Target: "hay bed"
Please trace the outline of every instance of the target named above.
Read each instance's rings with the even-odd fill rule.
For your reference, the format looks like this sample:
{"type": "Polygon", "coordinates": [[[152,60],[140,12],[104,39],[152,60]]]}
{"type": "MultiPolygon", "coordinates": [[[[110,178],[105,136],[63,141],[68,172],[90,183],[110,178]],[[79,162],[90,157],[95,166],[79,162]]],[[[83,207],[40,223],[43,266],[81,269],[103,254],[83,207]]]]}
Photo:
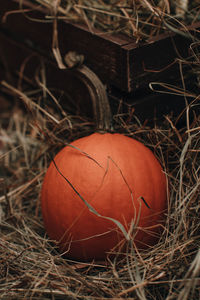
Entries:
{"type": "Polygon", "coordinates": [[[0,225],[1,229],[0,238],[0,299],[101,299],[105,298],[158,299],[199,299],[200,267],[200,243],[199,236],[200,228],[199,215],[200,211],[199,200],[199,175],[200,117],[195,114],[195,101],[189,109],[193,109],[193,122],[189,123],[188,128],[176,129],[175,122],[171,117],[167,116],[162,126],[152,128],[146,127],[125,115],[120,113],[115,116],[116,126],[123,125],[119,131],[132,136],[143,142],[152,149],[162,163],[168,176],[170,188],[169,205],[166,227],[159,243],[149,251],[143,253],[129,252],[124,254],[124,258],[103,264],[89,263],[80,263],[69,261],[58,253],[55,244],[51,243],[45,234],[41,217],[39,196],[43,176],[49,162],[48,152],[55,153],[67,142],[84,135],[88,134],[94,130],[94,124],[90,121],[75,115],[67,115],[63,116],[56,105],[45,105],[46,100],[42,90],[23,92],[15,89],[3,82],[4,86],[16,96],[16,105],[11,108],[7,99],[3,101],[9,107],[1,112],[1,129],[0,133],[1,145],[1,168],[0,225]],[[20,106],[20,101],[25,102],[28,109],[25,113],[24,108],[20,106]]]}
{"type": "MultiPolygon", "coordinates": [[[[45,233],[42,221],[40,207],[40,191],[43,177],[50,160],[48,153],[55,154],[67,143],[79,137],[92,133],[95,129],[95,125],[92,120],[83,116],[63,111],[59,104],[59,98],[53,98],[53,91],[45,83],[45,78],[37,80],[38,86],[33,89],[27,85],[21,74],[19,87],[15,88],[5,81],[1,83],[3,92],[0,96],[0,104],[1,108],[0,117],[0,299],[102,299],[106,298],[121,299],[176,299],[181,300],[200,299],[200,203],[199,199],[200,185],[199,177],[200,173],[200,119],[198,105],[199,98],[198,94],[186,92],[193,101],[188,105],[187,98],[181,97],[186,104],[184,114],[186,118],[186,126],[178,130],[177,125],[177,117],[167,116],[162,124],[156,124],[153,128],[141,123],[132,115],[132,111],[124,113],[119,104],[119,110],[114,117],[116,130],[127,135],[132,136],[151,148],[161,162],[168,177],[170,190],[169,195],[169,206],[165,228],[159,243],[146,252],[141,253],[129,248],[121,259],[116,253],[116,259],[105,263],[82,263],[70,261],[60,255],[55,244],[50,241],[45,233]]],[[[183,89],[182,96],[186,94],[183,89]]]]}
{"type": "Polygon", "coordinates": [[[23,4],[28,3],[36,5],[35,9],[45,9],[46,13],[46,21],[48,22],[54,19],[68,21],[74,23],[81,23],[86,25],[91,32],[93,32],[97,29],[103,33],[116,34],[121,34],[126,35],[132,38],[137,42],[143,40],[147,41],[151,38],[157,36],[162,33],[171,30],[177,33],[180,33],[180,29],[186,30],[186,25],[191,25],[200,20],[200,6],[198,0],[189,1],[185,0],[158,0],[154,1],[150,0],[135,1],[131,0],[58,0],[19,0],[20,8],[23,8],[23,4]]]}

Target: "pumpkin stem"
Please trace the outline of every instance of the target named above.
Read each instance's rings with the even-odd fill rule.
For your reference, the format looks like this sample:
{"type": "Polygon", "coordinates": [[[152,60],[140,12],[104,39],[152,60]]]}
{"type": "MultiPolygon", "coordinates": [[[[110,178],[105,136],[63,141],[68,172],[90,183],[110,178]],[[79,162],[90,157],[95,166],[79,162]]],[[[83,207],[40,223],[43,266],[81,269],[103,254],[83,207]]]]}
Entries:
{"type": "Polygon", "coordinates": [[[84,56],[80,55],[73,51],[69,51],[65,56],[65,62],[70,70],[74,72],[76,76],[80,78],[87,87],[91,98],[93,107],[94,117],[96,121],[97,129],[99,131],[113,131],[112,122],[112,115],[109,102],[107,95],[106,90],[103,84],[96,74],[91,70],[83,64],[84,56]]]}
{"type": "Polygon", "coordinates": [[[112,126],[112,115],[109,102],[107,95],[106,90],[103,84],[96,74],[83,64],[82,66],[76,69],[76,70],[78,77],[80,77],[87,87],[89,91],[93,106],[94,117],[95,117],[98,132],[99,131],[112,131],[113,127],[112,126]]]}

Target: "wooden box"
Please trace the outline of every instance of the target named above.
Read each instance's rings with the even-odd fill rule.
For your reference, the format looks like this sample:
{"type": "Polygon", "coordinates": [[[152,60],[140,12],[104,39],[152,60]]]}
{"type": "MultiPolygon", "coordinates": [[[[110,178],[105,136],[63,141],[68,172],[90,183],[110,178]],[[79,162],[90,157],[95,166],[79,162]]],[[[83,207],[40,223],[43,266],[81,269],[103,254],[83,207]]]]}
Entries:
{"type": "MultiPolygon", "coordinates": [[[[128,37],[120,35],[110,35],[97,32],[93,33],[88,30],[85,25],[72,24],[65,21],[59,21],[57,30],[58,36],[59,50],[62,58],[70,51],[75,51],[84,56],[84,62],[101,80],[106,85],[113,110],[117,104],[121,99],[126,104],[134,106],[136,113],[142,120],[149,119],[169,113],[172,110],[180,112],[184,105],[183,97],[178,97],[156,93],[150,90],[149,84],[156,81],[160,82],[175,83],[180,80],[180,73],[179,66],[176,62],[177,58],[186,58],[190,56],[189,47],[192,41],[178,34],[171,32],[160,35],[151,39],[147,42],[137,43],[128,37]]],[[[45,18],[46,11],[42,8],[30,4],[23,1],[24,12],[19,12],[19,0],[9,0],[1,4],[0,19],[0,80],[6,80],[14,84],[19,83],[19,78],[23,69],[23,75],[26,80],[31,82],[37,72],[42,59],[45,63],[45,67],[48,85],[62,90],[66,90],[69,96],[76,98],[76,102],[79,103],[83,112],[87,114],[87,105],[89,106],[89,97],[84,85],[75,78],[69,70],[59,68],[53,55],[52,50],[52,38],[53,26],[52,22],[42,22],[45,18]],[[37,22],[33,20],[42,20],[37,22]],[[77,93],[78,88],[80,92],[77,93]]],[[[196,34],[195,28],[200,27],[200,23],[197,23],[190,28],[192,34],[196,34]]]]}

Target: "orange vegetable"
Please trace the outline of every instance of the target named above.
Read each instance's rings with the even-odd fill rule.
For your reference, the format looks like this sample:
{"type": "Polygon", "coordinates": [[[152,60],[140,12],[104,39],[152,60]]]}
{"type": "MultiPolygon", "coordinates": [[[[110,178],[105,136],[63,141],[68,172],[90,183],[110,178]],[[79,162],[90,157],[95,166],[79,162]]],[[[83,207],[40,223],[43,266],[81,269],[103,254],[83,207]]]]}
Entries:
{"type": "Polygon", "coordinates": [[[83,199],[93,207],[101,216],[110,217],[120,222],[127,232],[131,226],[131,222],[136,223],[139,217],[139,222],[135,226],[139,229],[134,239],[137,246],[144,247],[155,243],[159,229],[156,225],[162,223],[164,219],[164,212],[166,208],[166,178],[159,163],[151,151],[141,143],[131,138],[121,134],[95,133],[89,136],[79,139],[72,143],[73,147],[67,146],[59,152],[55,158],[55,164],[52,162],[46,174],[42,189],[42,211],[45,225],[47,232],[52,239],[60,242],[61,251],[66,251],[69,258],[80,260],[104,259],[107,253],[124,238],[124,234],[113,221],[101,217],[90,211],[83,199]],[[64,175],[83,198],[82,200],[68,183],[63,176],[64,175]]]}
{"type": "Polygon", "coordinates": [[[118,251],[123,250],[121,246],[126,241],[133,243],[140,248],[144,248],[154,244],[158,240],[162,228],[161,224],[165,221],[165,212],[167,207],[166,178],[158,161],[150,150],[141,143],[131,138],[121,134],[107,132],[111,126],[111,117],[109,105],[104,89],[98,79],[86,68],[81,68],[82,74],[88,83],[96,82],[96,87],[92,86],[89,90],[93,93],[93,102],[97,101],[94,106],[100,132],[76,140],[62,149],[51,163],[44,178],[41,195],[42,213],[45,227],[50,238],[58,242],[61,252],[65,252],[67,257],[73,259],[81,261],[100,260],[105,259],[107,254],[112,250],[118,251]]]}

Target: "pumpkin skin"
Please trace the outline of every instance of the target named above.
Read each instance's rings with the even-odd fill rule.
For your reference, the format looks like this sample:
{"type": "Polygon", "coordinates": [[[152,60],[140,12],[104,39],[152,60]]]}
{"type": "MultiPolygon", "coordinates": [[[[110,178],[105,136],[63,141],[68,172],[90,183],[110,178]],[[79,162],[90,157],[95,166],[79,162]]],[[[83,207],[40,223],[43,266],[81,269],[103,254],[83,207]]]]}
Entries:
{"type": "Polygon", "coordinates": [[[115,133],[95,133],[89,136],[81,138],[70,144],[75,147],[66,146],[54,157],[55,164],[51,162],[44,179],[41,194],[42,213],[45,227],[50,238],[58,242],[61,252],[65,252],[68,258],[81,261],[104,260],[108,252],[118,245],[120,241],[124,240],[124,235],[114,222],[100,217],[91,212],[83,201],[61,175],[58,170],[64,175],[83,198],[100,214],[118,220],[128,232],[131,223],[139,218],[137,225],[138,229],[134,237],[134,241],[137,247],[144,248],[155,244],[160,235],[161,225],[165,219],[165,212],[167,207],[166,178],[158,161],[150,150],[141,143],[129,137],[115,133]]]}

